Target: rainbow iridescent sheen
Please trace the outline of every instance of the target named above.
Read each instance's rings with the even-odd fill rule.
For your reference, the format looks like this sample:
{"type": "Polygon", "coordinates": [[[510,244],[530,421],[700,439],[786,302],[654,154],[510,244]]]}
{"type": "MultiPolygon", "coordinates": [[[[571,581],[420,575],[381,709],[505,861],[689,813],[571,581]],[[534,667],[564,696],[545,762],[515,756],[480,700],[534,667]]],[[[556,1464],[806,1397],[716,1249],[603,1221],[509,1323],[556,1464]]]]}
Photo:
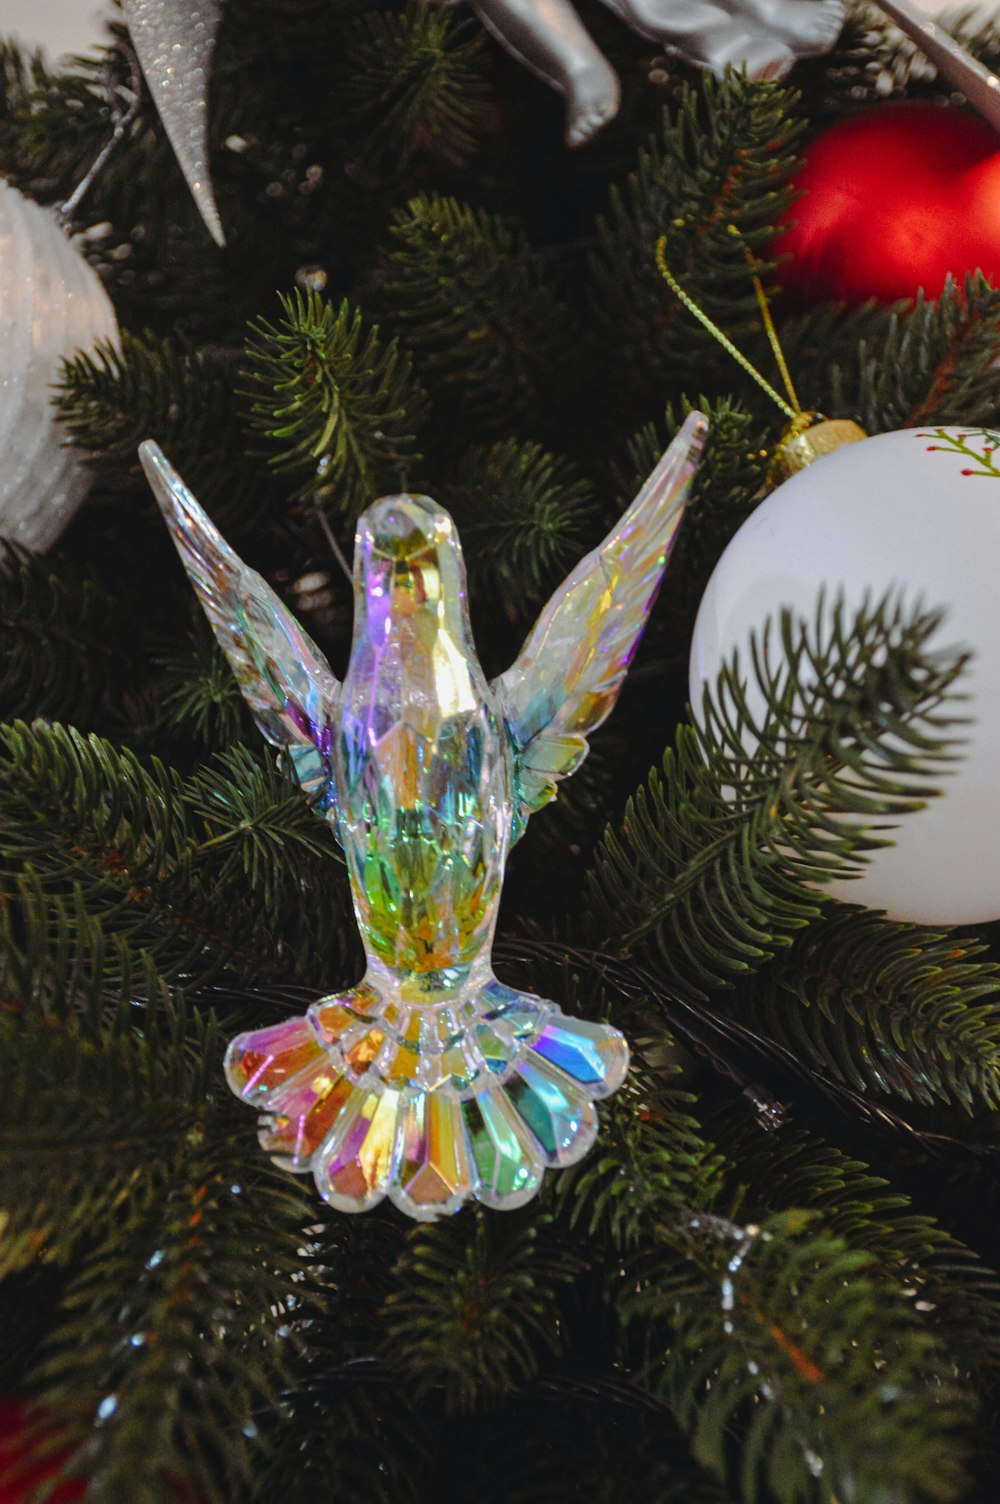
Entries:
{"type": "Polygon", "coordinates": [[[659,585],[702,442],[706,421],[696,413],[687,422],[632,506],[602,545],[585,558],[548,604],[512,669],[488,686],[478,663],[469,626],[463,556],[452,518],[427,498],[406,495],[379,500],[360,517],[355,548],[355,630],[344,684],[267,584],[232,552],[153,443],[139,452],[182,559],[264,737],[282,749],[344,848],[368,968],[358,986],[322,999],[305,1015],[235,1038],[226,1055],[231,1089],[261,1112],[260,1143],[276,1161],[294,1172],[312,1171],[323,1199],[345,1211],[364,1211],[387,1196],[409,1216],[425,1221],[454,1212],[469,1198],[508,1210],[536,1194],[546,1167],[570,1165],[588,1151],[598,1127],[594,1101],[615,1092],[628,1070],[628,1045],[616,1028],[572,1019],[547,1000],[507,987],[493,976],[490,954],[507,855],[526,823],[586,756],[588,738],[615,702],[659,585]]]}

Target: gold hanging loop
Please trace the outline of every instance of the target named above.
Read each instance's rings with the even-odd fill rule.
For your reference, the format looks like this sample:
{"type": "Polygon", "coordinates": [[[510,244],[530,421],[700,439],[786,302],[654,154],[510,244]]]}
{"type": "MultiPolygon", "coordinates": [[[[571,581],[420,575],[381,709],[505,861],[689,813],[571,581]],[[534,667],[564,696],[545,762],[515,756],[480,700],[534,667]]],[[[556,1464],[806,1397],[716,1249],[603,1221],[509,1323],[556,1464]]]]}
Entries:
{"type": "MultiPolygon", "coordinates": [[[[772,316],[770,306],[759,275],[755,269],[757,264],[749,246],[744,245],[744,255],[753,272],[753,285],[764,328],[791,404],[797,414],[801,416],[802,410],[772,316]]],[[[735,225],[730,224],[727,231],[735,237],[740,239],[740,233],[735,225]]]]}
{"type": "MultiPolygon", "coordinates": [[[[768,480],[774,486],[819,458],[846,444],[860,441],[868,436],[856,422],[844,419],[826,419],[820,412],[803,410],[799,401],[760,278],[754,273],[753,284],[764,327],[789,399],[785,399],[695,302],[677,280],[666,262],[666,236],[660,236],[656,245],[656,264],[666,283],[688,312],[700,322],[736,362],[765,392],[789,421],[774,450],[768,472],[768,480]]],[[[749,247],[743,246],[748,263],[753,268],[757,264],[749,247]]],[[[737,226],[729,225],[728,232],[739,238],[737,226]]]]}
{"type": "Polygon", "coordinates": [[[661,275],[682,304],[712,335],[716,340],[740,366],[766,393],[792,422],[801,416],[801,409],[786,402],[775,389],[728,337],[693,300],[673,275],[666,261],[666,236],[660,236],[656,246],[656,262],[661,275]]]}

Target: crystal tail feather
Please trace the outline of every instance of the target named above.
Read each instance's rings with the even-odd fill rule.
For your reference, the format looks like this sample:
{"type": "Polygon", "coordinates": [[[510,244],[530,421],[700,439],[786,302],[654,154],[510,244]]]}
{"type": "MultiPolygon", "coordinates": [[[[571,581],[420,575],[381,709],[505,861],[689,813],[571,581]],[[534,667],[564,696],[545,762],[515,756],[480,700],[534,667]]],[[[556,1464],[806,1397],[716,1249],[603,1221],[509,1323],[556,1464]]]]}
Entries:
{"type": "Polygon", "coordinates": [[[628,1068],[628,1047],[622,1034],[612,1027],[569,1018],[553,1003],[490,980],[468,996],[433,1006],[407,1006],[365,982],[347,992],[322,999],[307,1014],[233,1039],[226,1056],[226,1075],[233,1092],[260,1111],[261,1146],[285,1169],[313,1174],[321,1196],[338,1211],[363,1212],[387,1197],[403,1212],[421,1222],[452,1214],[471,1198],[497,1210],[519,1208],[538,1192],[545,1169],[573,1164],[588,1152],[598,1129],[595,1101],[619,1089],[628,1068]]]}
{"type": "Polygon", "coordinates": [[[214,47],[222,12],[217,0],[121,0],[131,39],[155,106],[196,205],[211,236],[220,247],[225,246],[225,237],[209,174],[207,131],[207,90],[214,47]]]}

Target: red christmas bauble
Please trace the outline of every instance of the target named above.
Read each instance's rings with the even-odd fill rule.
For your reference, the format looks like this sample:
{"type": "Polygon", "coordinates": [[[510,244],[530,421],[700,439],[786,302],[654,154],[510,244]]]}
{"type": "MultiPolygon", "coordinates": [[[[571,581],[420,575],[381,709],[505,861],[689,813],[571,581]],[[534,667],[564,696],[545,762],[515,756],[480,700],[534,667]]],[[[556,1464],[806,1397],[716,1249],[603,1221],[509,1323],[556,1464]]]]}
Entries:
{"type": "Polygon", "coordinates": [[[980,269],[991,282],[1000,283],[1000,136],[980,118],[952,107],[899,101],[881,106],[836,124],[811,142],[795,182],[802,195],[791,207],[775,253],[790,256],[778,274],[787,292],[797,301],[843,300],[854,304],[872,298],[884,301],[915,297],[921,288],[929,298],[939,295],[949,274],[961,282],[966,274],[980,269]]]}
{"type": "MultiPolygon", "coordinates": [[[[22,1401],[16,1397],[2,1396],[0,1400],[0,1504],[22,1504],[33,1487],[51,1479],[64,1459],[65,1454],[50,1456],[36,1466],[31,1465],[23,1469],[18,1465],[27,1452],[29,1427],[28,1412],[22,1401]]],[[[87,1486],[86,1480],[76,1480],[59,1485],[50,1495],[51,1504],[66,1504],[83,1499],[87,1486]]]]}
{"type": "MultiPolygon", "coordinates": [[[[33,1437],[33,1419],[25,1402],[18,1395],[0,1395],[0,1504],[25,1504],[33,1489],[52,1480],[71,1453],[59,1449],[35,1462],[30,1461],[33,1437]]],[[[84,1499],[89,1485],[87,1478],[73,1478],[60,1484],[46,1496],[49,1504],[76,1504],[84,1499]]],[[[199,1504],[198,1498],[184,1479],[157,1469],[155,1477],[172,1490],[170,1496],[180,1504],[199,1504]]]]}

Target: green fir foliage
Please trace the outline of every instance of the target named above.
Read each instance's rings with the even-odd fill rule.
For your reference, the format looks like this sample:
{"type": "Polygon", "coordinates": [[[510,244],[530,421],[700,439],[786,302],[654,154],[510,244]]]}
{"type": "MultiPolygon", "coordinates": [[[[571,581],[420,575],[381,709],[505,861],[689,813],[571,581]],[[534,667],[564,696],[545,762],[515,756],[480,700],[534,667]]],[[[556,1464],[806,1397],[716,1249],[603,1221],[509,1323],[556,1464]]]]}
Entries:
{"type": "Polygon", "coordinates": [[[753,988],[742,989],[736,1007],[741,1018],[857,1091],[931,1104],[936,1100],[954,1102],[968,1109],[997,1106],[1000,1096],[1000,973],[994,963],[982,959],[986,948],[981,942],[915,926],[890,923],[864,911],[837,910],[803,933],[753,988]]]}
{"type": "Polygon", "coordinates": [[[197,494],[212,506],[222,526],[233,520],[242,532],[262,493],[261,477],[244,460],[244,442],[232,389],[232,373],[222,363],[179,340],[147,333],[140,337],[125,332],[121,352],[103,342],[92,353],[80,353],[66,365],[59,400],[60,414],[70,435],[87,453],[90,464],[99,470],[118,474],[135,468],[137,447],[148,438],[158,443],[197,494]]]}
{"type": "Polygon", "coordinates": [[[44,1347],[37,1373],[66,1420],[64,1430],[79,1446],[66,1470],[85,1473],[95,1498],[131,1497],[141,1504],[162,1504],[180,1479],[233,1495],[253,1481],[256,1414],[277,1404],[287,1347],[277,1331],[304,1263],[296,1245],[305,1207],[295,1188],[275,1170],[263,1177],[249,1166],[252,1143],[245,1146],[243,1164],[233,1152],[220,1156],[218,1141],[196,1126],[157,1167],[164,1180],[124,1235],[120,1228],[93,1249],[66,1287],[55,1328],[44,1347]],[[107,1354],[101,1372],[94,1360],[95,1346],[107,1354]],[[240,1171],[253,1175],[251,1185],[240,1184],[240,1171]]]}
{"type": "Polygon", "coordinates": [[[503,217],[436,195],[423,194],[396,212],[391,230],[392,248],[377,295],[398,325],[435,399],[438,423],[450,423],[462,434],[470,421],[492,434],[529,417],[535,428],[555,404],[564,402],[569,394],[559,386],[570,381],[575,332],[557,282],[523,231],[503,217]]]}
{"type": "Polygon", "coordinates": [[[336,71],[335,106],[358,144],[352,159],[352,170],[362,176],[391,181],[403,175],[416,156],[425,156],[459,166],[474,154],[491,110],[486,87],[483,35],[467,20],[458,20],[454,11],[417,4],[405,12],[361,11],[347,28],[341,65],[336,71]]]}
{"type": "Polygon", "coordinates": [[[145,731],[151,741],[158,734],[191,738],[205,750],[228,746],[239,739],[248,740],[252,732],[248,711],[228,663],[199,610],[187,633],[175,641],[165,641],[154,655],[154,662],[159,671],[152,681],[155,704],[155,723],[145,731]]]}
{"type": "MultiPolygon", "coordinates": [[[[609,387],[613,402],[639,402],[638,412],[647,412],[651,393],[661,388],[678,361],[690,363],[693,350],[699,352],[699,376],[720,374],[728,357],[680,306],[660,275],[653,256],[658,238],[666,235],[666,262],[682,286],[743,347],[745,334],[760,334],[748,250],[760,269],[769,265],[768,250],[779,214],[792,201],[788,183],[799,131],[787,118],[792,96],[780,86],[751,86],[735,73],[720,83],[687,92],[680,111],[665,113],[660,129],[640,151],[638,166],[623,185],[612,188],[609,211],[599,224],[599,248],[593,259],[594,316],[611,362],[609,387]]],[[[732,390],[739,385],[729,369],[721,389],[732,390]]]]}
{"type": "MultiPolygon", "coordinates": [[[[69,358],[55,396],[66,433],[94,473],[91,500],[47,556],[4,545],[0,576],[0,1388],[36,1401],[36,1448],[86,1482],[89,1504],[429,1504],[993,1504],[1000,1386],[1000,1278],[996,1273],[1000,942],[993,924],[974,934],[888,921],[825,894],[943,786],[964,737],[961,661],[935,652],[936,606],[908,612],[895,596],[779,620],[720,672],[688,725],[687,662],[694,612],[722,550],[761,499],[782,416],[671,294],[654,261],[660,235],[672,273],[769,378],[775,376],[746,253],[777,293],[774,241],[808,132],[886,95],[954,102],[949,85],[875,11],[855,7],[832,55],[802,61],[785,85],[695,74],[585,0],[580,12],[623,78],[622,115],[579,153],[561,144],[558,100],[506,56],[467,10],[395,0],[227,0],[209,93],[211,165],[229,241],[221,254],[203,231],[147,91],[79,210],[80,246],[116,302],[122,340],[69,358]],[[627,1032],[633,1064],[583,1162],[548,1174],[538,1200],[505,1217],[482,1209],[416,1228],[389,1206],[348,1218],[267,1161],[221,1070],[227,1041],[358,981],[364,966],[333,831],[262,743],[167,539],[134,451],[155,438],[233,544],[275,586],[342,674],[350,637],[352,589],[334,556],[361,510],[381,493],[420,488],[452,510],[465,544],[477,646],[489,673],[506,668],[550,591],[619,514],[695,403],[710,416],[710,435],[665,586],[611,726],[511,859],[495,957],[500,978],[627,1032]]],[[[890,307],[774,309],[802,402],[881,431],[961,425],[981,488],[996,480],[998,291],[960,270],[941,296],[890,307]]],[[[62,202],[100,151],[137,84],[118,20],[103,53],[58,72],[12,45],[0,46],[0,175],[42,204],[62,202]]],[[[1000,66],[997,23],[966,22],[973,51],[1000,66]]]]}
{"type": "Polygon", "coordinates": [[[409,362],[394,340],[386,344],[345,301],[338,309],[315,293],[282,297],[283,318],[278,326],[262,320],[250,332],[247,347],[249,362],[243,376],[251,391],[248,410],[251,427],[278,447],[269,457],[275,468],[290,471],[300,481],[297,498],[317,510],[356,514],[380,491],[405,488],[407,471],[417,458],[414,434],[426,404],[409,362]]]}
{"type": "Polygon", "coordinates": [[[474,449],[460,459],[440,495],[458,523],[475,598],[482,602],[477,617],[489,601],[521,626],[530,625],[547,595],[590,544],[595,508],[592,485],[567,458],[549,453],[536,443],[508,440],[474,449]]]}
{"type": "Polygon", "coordinates": [[[4,584],[0,594],[0,702],[4,721],[30,714],[64,720],[86,729],[101,728],[118,719],[120,700],[135,670],[128,639],[133,623],[116,598],[96,575],[73,567],[68,561],[43,560],[4,544],[0,564],[4,584]]]}
{"type": "Polygon", "coordinates": [[[878,1267],[936,1330],[963,1382],[995,1383],[1000,1361],[1000,1321],[997,1309],[998,1276],[968,1248],[929,1217],[914,1210],[912,1201],[874,1173],[869,1165],[838,1150],[805,1131],[787,1126],[769,1134],[727,1105],[707,1126],[729,1158],[726,1190],[743,1217],[762,1217],[790,1204],[815,1213],[832,1234],[875,1257],[878,1267]]]}
{"type": "Polygon", "coordinates": [[[592,889],[592,911],[603,935],[618,937],[625,949],[651,949],[669,977],[695,989],[724,985],[739,973],[755,970],[821,913],[823,882],[856,875],[866,852],[885,844],[897,819],[934,797],[933,775],[945,772],[961,734],[960,657],[944,660],[927,646],[939,618],[887,596],[849,615],[841,601],[819,604],[812,625],[786,612],[752,636],[745,668],[738,653],[721,669],[718,686],[706,686],[698,724],[679,727],[676,743],[626,809],[623,835],[609,828],[598,854],[592,889]]]}
{"type": "Polygon", "coordinates": [[[528,1227],[517,1217],[498,1219],[478,1210],[464,1230],[460,1223],[447,1224],[431,1233],[415,1231],[396,1269],[397,1286],[386,1302],[388,1344],[402,1373],[417,1390],[441,1387],[446,1406],[458,1412],[492,1403],[514,1391],[518,1383],[534,1376],[543,1360],[560,1351],[559,1289],[579,1272],[579,1258],[553,1244],[544,1221],[528,1227]]]}
{"type": "Polygon", "coordinates": [[[844,318],[825,309],[790,323],[787,353],[796,370],[800,397],[807,405],[820,400],[832,413],[854,416],[871,433],[910,427],[988,423],[996,412],[1000,379],[995,363],[995,329],[1000,310],[1000,293],[977,275],[968,278],[961,289],[951,281],[939,298],[882,309],[868,306],[844,318]]]}
{"type": "Polygon", "coordinates": [[[331,834],[296,790],[275,769],[240,746],[186,780],[154,759],[148,766],[104,740],[57,726],[14,724],[4,729],[0,751],[0,868],[13,874],[25,863],[45,893],[64,902],[77,893],[86,912],[100,917],[102,937],[120,937],[135,951],[148,950],[168,975],[204,983],[226,968],[252,979],[258,967],[291,981],[300,967],[336,966],[345,954],[345,901],[331,834]],[[308,962],[295,936],[312,935],[308,962]],[[288,929],[288,956],[280,937],[288,929]]]}
{"type": "Polygon", "coordinates": [[[694,1455],[713,1470],[728,1475],[744,1497],[771,1497],[785,1504],[855,1495],[859,1500],[947,1501],[959,1498],[965,1481],[957,1438],[968,1415],[969,1394],[938,1376],[948,1363],[910,1302],[887,1287],[874,1257],[823,1230],[806,1212],[786,1212],[746,1228],[724,1229],[693,1218],[688,1259],[656,1269],[650,1284],[626,1300],[628,1313],[645,1324],[667,1323],[671,1330],[667,1352],[652,1359],[651,1383],[669,1401],[692,1436],[694,1455]],[[718,1308],[693,1293],[701,1281],[718,1308]]]}
{"type": "Polygon", "coordinates": [[[88,169],[107,139],[110,113],[109,98],[117,86],[128,81],[128,69],[122,55],[110,50],[99,59],[92,57],[78,59],[79,66],[67,76],[54,71],[40,52],[27,55],[16,44],[5,44],[0,55],[0,97],[3,120],[0,127],[5,177],[28,191],[41,189],[44,197],[67,196],[88,169]]]}

